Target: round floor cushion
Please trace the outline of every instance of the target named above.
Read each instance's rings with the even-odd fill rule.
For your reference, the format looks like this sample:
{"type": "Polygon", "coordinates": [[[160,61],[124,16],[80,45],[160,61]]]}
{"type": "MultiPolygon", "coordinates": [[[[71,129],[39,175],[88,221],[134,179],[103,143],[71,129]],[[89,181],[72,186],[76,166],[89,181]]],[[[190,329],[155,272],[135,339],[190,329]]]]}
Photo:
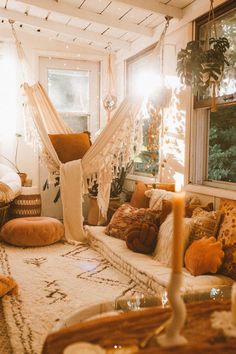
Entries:
{"type": "Polygon", "coordinates": [[[24,217],[10,220],[2,227],[1,232],[1,239],[10,244],[18,246],[44,246],[52,244],[60,240],[64,235],[64,227],[62,223],[58,220],[50,217],[24,217]]]}

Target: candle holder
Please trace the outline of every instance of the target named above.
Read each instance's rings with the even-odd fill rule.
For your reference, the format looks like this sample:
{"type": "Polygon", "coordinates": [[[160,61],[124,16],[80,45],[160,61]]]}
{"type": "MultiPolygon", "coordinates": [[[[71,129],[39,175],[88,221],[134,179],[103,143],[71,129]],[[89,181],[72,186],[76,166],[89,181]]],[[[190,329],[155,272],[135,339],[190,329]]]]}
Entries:
{"type": "Polygon", "coordinates": [[[172,272],[170,282],[168,288],[168,299],[171,305],[173,311],[171,321],[169,325],[167,326],[165,334],[157,337],[156,339],[159,345],[163,347],[167,347],[178,346],[187,344],[187,340],[184,336],[180,335],[180,331],[183,327],[185,323],[186,317],[186,307],[184,302],[180,294],[180,289],[182,284],[183,278],[182,273],[176,273],[172,272]]]}

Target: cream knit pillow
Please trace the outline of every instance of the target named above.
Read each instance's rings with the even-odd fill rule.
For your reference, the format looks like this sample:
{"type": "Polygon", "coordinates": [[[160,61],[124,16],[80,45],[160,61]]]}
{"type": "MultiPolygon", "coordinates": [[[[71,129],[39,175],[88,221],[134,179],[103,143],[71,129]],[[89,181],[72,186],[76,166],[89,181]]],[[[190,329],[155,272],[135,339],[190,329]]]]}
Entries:
{"type": "MultiPolygon", "coordinates": [[[[164,265],[171,267],[172,263],[172,249],[173,227],[173,213],[169,214],[165,221],[161,224],[158,236],[158,239],[156,248],[154,252],[154,259],[156,260],[164,265]]],[[[184,218],[184,251],[185,251],[188,245],[189,236],[193,226],[193,220],[190,218],[184,218]]]]}

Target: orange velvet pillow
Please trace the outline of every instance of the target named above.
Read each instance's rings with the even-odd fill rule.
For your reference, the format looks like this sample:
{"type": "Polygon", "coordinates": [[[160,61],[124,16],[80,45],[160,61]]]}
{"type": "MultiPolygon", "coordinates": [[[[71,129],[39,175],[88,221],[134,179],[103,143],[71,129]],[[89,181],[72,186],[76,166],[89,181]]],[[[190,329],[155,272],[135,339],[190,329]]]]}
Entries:
{"type": "Polygon", "coordinates": [[[83,133],[61,134],[49,134],[49,137],[55,150],[56,150],[59,160],[63,163],[74,160],[81,159],[87,151],[91,145],[90,136],[89,132],[81,132],[83,133]]]}
{"type": "Polygon", "coordinates": [[[128,248],[135,252],[140,253],[147,254],[151,254],[154,250],[156,246],[158,231],[158,229],[156,225],[152,223],[137,223],[132,226],[129,229],[127,233],[126,244],[128,248]]]}
{"type": "Polygon", "coordinates": [[[154,188],[157,189],[161,189],[174,192],[175,190],[175,183],[156,183],[152,185],[150,184],[146,184],[141,181],[137,181],[136,184],[135,189],[133,193],[131,198],[130,205],[136,208],[148,208],[150,199],[145,194],[146,191],[154,188]]]}
{"type": "Polygon", "coordinates": [[[148,208],[149,206],[149,198],[145,196],[145,191],[152,188],[153,187],[149,186],[143,182],[139,181],[137,182],[136,183],[135,189],[134,191],[131,198],[130,205],[136,208],[148,208]]]}
{"type": "Polygon", "coordinates": [[[221,266],[224,255],[220,242],[213,237],[204,237],[196,241],[195,241],[190,245],[185,254],[185,266],[188,271],[194,276],[201,275],[209,273],[216,273],[221,266]]]}

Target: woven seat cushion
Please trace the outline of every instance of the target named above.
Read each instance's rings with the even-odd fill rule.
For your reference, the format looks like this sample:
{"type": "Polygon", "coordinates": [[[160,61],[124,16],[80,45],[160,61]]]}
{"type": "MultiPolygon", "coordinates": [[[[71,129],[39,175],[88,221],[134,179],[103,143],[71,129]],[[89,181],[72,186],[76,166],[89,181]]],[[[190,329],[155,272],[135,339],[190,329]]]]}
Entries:
{"type": "Polygon", "coordinates": [[[1,230],[1,239],[10,244],[17,246],[27,247],[28,246],[44,246],[52,244],[60,240],[64,235],[64,227],[62,223],[58,220],[53,218],[47,217],[26,217],[24,218],[19,218],[11,220],[4,225],[1,230]]]}

